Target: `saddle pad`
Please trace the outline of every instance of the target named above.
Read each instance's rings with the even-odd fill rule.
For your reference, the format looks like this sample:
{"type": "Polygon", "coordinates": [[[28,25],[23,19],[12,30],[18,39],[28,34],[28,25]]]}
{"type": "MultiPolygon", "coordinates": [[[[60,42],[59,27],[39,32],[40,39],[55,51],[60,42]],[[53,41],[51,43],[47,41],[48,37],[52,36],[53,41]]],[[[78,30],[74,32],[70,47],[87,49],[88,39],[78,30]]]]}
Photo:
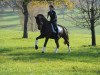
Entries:
{"type": "Polygon", "coordinates": [[[58,27],[58,31],[59,33],[63,30],[62,27],[58,26],[56,27],[58,27]]]}
{"type": "MultiPolygon", "coordinates": [[[[58,26],[57,25],[58,29],[58,33],[59,33],[63,30],[62,27],[58,26]]],[[[51,24],[53,32],[56,33],[56,31],[54,29],[53,25],[51,24]]]]}

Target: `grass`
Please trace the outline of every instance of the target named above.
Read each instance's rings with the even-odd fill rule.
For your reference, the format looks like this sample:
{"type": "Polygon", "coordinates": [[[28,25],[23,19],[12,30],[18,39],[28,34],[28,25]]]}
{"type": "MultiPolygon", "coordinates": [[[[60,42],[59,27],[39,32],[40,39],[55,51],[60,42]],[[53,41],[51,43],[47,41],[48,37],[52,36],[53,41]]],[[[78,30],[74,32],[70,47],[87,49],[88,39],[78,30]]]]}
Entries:
{"type": "Polygon", "coordinates": [[[40,35],[39,34],[38,32],[35,33],[29,32],[29,39],[23,39],[21,38],[22,32],[16,31],[6,30],[8,31],[0,30],[0,75],[32,75],[30,74],[35,75],[99,75],[100,73],[100,39],[100,35],[97,35],[97,46],[95,47],[88,46],[90,41],[90,36],[85,34],[78,34],[70,35],[70,39],[71,47],[72,50],[70,54],[68,54],[68,52],[67,45],[66,47],[63,43],[63,39],[60,40],[60,48],[58,53],[56,55],[54,52],[55,45],[53,40],[49,40],[47,47],[47,50],[45,54],[42,54],[41,51],[43,45],[44,39],[39,41],[39,50],[35,50],[34,48],[34,44],[36,36],[40,35]]]}
{"type": "Polygon", "coordinates": [[[13,12],[9,10],[10,11],[3,12],[5,13],[0,13],[1,16],[0,21],[0,30],[21,30],[21,26],[19,21],[19,17],[17,16],[18,15],[13,12]]]}
{"type": "MultiPolygon", "coordinates": [[[[54,53],[55,45],[54,41],[53,40],[49,40],[46,51],[43,55],[41,52],[42,46],[43,48],[44,39],[40,40],[39,41],[39,49],[37,50],[34,49],[35,38],[39,35],[39,32],[29,32],[29,38],[27,39],[22,39],[22,36],[23,32],[18,30],[20,30],[21,26],[17,25],[18,23],[19,25],[18,19],[13,20],[11,19],[18,18],[16,15],[10,12],[6,12],[4,13],[5,17],[4,18],[0,20],[0,75],[99,75],[100,73],[100,32],[99,34],[100,27],[97,27],[96,30],[97,34],[96,35],[97,46],[95,47],[90,46],[91,44],[91,36],[89,31],[77,28],[69,28],[70,26],[68,27],[70,32],[69,36],[70,38],[71,52],[72,53],[68,54],[68,50],[67,46],[63,44],[63,40],[62,38],[59,42],[60,44],[60,48],[57,54],[54,53]],[[9,19],[10,19],[12,20],[8,20],[9,19]],[[15,25],[17,26],[12,26],[15,25]],[[9,26],[12,25],[11,27],[9,26]]],[[[64,25],[66,24],[66,22],[61,20],[59,22],[64,25]]],[[[69,24],[70,25],[68,22],[67,25],[69,24]]]]}

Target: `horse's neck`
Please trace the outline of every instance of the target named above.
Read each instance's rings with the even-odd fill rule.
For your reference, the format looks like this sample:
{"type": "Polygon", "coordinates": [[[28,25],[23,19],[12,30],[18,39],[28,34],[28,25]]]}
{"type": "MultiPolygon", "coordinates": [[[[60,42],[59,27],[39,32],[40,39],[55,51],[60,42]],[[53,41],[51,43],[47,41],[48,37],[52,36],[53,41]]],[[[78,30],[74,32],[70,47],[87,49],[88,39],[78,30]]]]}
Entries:
{"type": "Polygon", "coordinates": [[[44,22],[48,22],[48,21],[45,17],[43,20],[44,22]]]}
{"type": "Polygon", "coordinates": [[[44,21],[43,19],[43,22],[44,26],[45,26],[49,25],[49,21],[45,19],[44,21]]]}
{"type": "Polygon", "coordinates": [[[42,31],[46,30],[46,29],[50,28],[50,22],[47,20],[46,19],[43,23],[42,31]]]}

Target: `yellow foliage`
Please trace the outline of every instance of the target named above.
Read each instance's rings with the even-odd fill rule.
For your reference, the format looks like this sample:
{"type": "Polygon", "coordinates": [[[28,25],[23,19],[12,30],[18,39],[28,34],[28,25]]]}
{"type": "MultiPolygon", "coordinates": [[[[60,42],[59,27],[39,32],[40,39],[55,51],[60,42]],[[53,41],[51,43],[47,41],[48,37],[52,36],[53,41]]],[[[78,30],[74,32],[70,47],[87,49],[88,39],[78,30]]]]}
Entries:
{"type": "Polygon", "coordinates": [[[28,24],[30,28],[29,29],[33,30],[37,29],[36,25],[37,27],[34,16],[36,16],[38,14],[42,14],[46,16],[48,15],[46,15],[48,11],[48,7],[51,3],[52,4],[55,6],[61,7],[61,8],[66,5],[68,9],[72,9],[73,7],[73,3],[69,1],[71,0],[57,0],[53,2],[49,1],[45,1],[47,0],[43,1],[31,1],[28,5],[28,9],[30,17],[29,16],[30,20],[29,18],[29,23],[28,24]],[[35,29],[32,29],[33,28],[35,29]]]}
{"type": "Polygon", "coordinates": [[[73,4],[70,0],[57,0],[53,3],[58,6],[59,6],[63,5],[62,4],[67,6],[69,8],[67,9],[72,9],[74,5],[73,4]]]}
{"type": "Polygon", "coordinates": [[[49,7],[47,6],[51,3],[55,5],[56,6],[61,6],[63,4],[67,5],[68,9],[72,9],[74,5],[70,0],[55,0],[54,2],[48,1],[44,0],[46,1],[32,1],[31,4],[32,9],[34,7],[41,7],[39,6],[44,7],[49,7]]]}

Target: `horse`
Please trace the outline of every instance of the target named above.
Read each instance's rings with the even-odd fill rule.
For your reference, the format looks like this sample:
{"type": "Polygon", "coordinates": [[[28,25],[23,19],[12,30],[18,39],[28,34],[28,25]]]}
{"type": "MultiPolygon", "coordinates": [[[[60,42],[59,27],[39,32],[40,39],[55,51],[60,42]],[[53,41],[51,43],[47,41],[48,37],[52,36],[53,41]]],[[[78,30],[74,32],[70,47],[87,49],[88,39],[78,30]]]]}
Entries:
{"type": "Polygon", "coordinates": [[[40,34],[36,39],[35,44],[35,48],[37,51],[38,47],[38,40],[41,39],[45,38],[44,47],[43,45],[42,53],[44,53],[45,52],[47,43],[49,39],[54,39],[56,44],[55,54],[56,52],[57,54],[59,47],[59,39],[62,38],[64,39],[64,44],[66,45],[67,43],[68,49],[68,53],[70,53],[71,49],[70,50],[70,45],[69,40],[68,31],[64,26],[58,25],[59,37],[60,38],[56,38],[55,35],[54,29],[52,23],[51,25],[50,21],[47,20],[44,16],[45,15],[39,14],[36,16],[35,17],[38,29],[39,31],[40,29],[40,34]]]}

